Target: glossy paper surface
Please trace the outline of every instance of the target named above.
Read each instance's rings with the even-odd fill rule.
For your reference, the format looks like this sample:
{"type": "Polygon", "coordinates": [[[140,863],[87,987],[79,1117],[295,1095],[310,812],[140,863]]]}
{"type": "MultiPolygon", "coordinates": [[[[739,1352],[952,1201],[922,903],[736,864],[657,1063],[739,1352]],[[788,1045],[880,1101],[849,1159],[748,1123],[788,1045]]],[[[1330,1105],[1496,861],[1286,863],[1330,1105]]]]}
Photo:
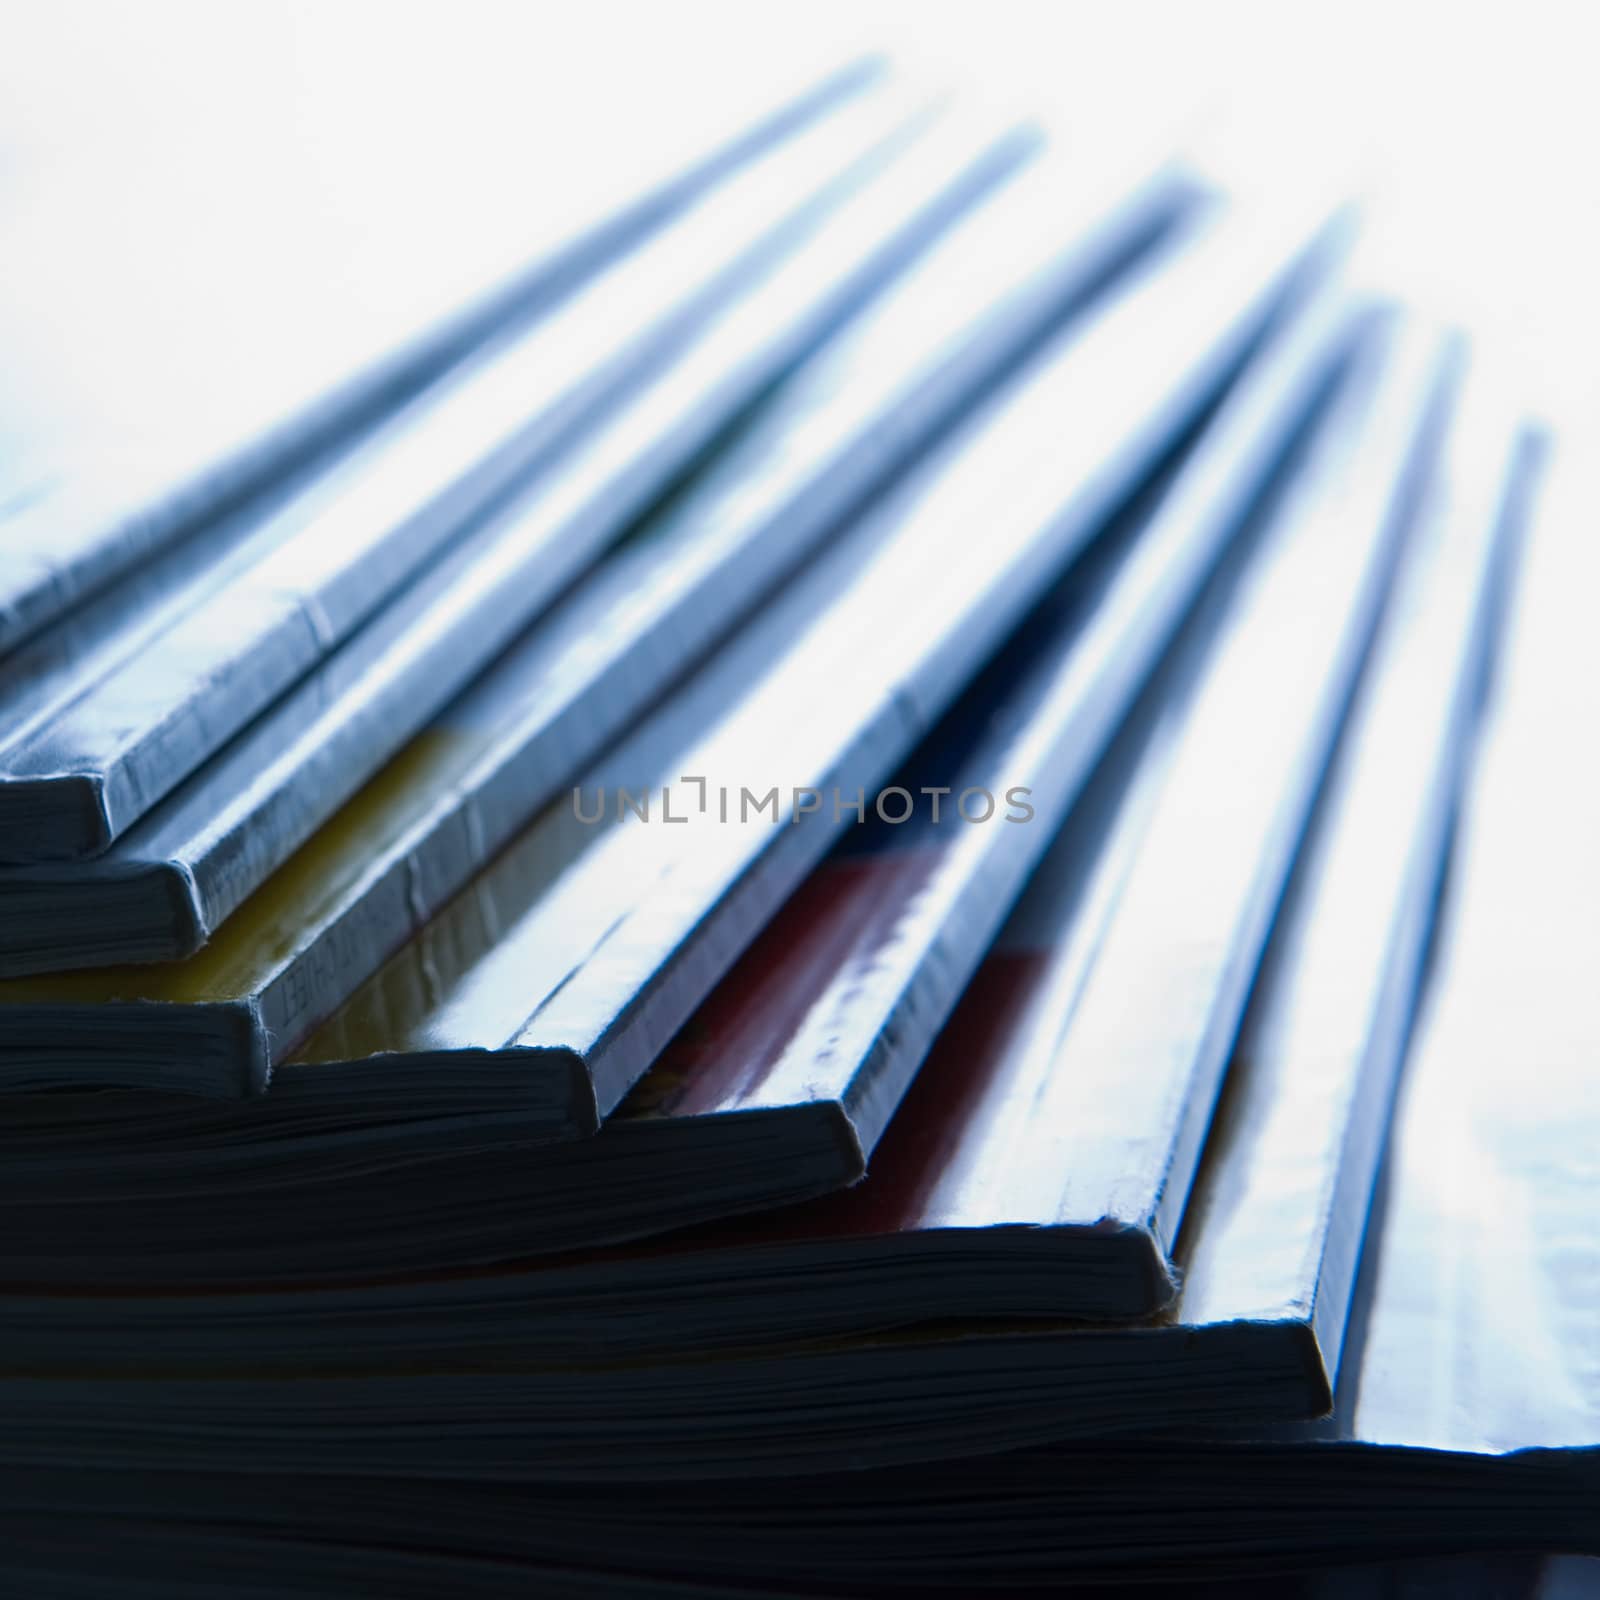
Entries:
{"type": "Polygon", "coordinates": [[[1537,476],[1537,452],[1490,379],[1471,373],[1380,634],[1277,923],[1180,1235],[1185,1320],[1303,1321],[1331,1383],[1335,1380],[1374,1185],[1430,941],[1450,831],[1475,745],[1485,677],[1537,476]]]}
{"type": "MultiPolygon", "coordinates": [[[[968,127],[933,136],[830,213],[816,238],[803,243],[745,293],[731,293],[713,320],[655,376],[642,375],[632,393],[523,492],[471,523],[440,560],[96,862],[9,870],[0,887],[34,929],[27,943],[0,940],[0,953],[12,970],[188,954],[345,798],[525,626],[566,579],[644,510],[750,402],[785,374],[1026,154],[1027,139],[968,127]],[[74,929],[86,903],[106,909],[113,896],[116,920],[92,939],[74,929]],[[52,939],[44,918],[65,924],[52,939]]],[[[168,634],[150,641],[150,652],[167,662],[173,641],[168,634]]],[[[213,595],[207,615],[229,615],[225,599],[213,595]]]]}
{"type": "MultiPolygon", "coordinates": [[[[787,142],[719,187],[634,252],[597,276],[529,331],[511,336],[394,416],[251,533],[224,572],[201,572],[190,584],[186,606],[143,651],[122,658],[96,682],[45,686],[55,710],[43,723],[21,726],[0,749],[0,845],[13,860],[91,855],[107,846],[256,713],[334,650],[462,535],[530,481],[641,383],[653,377],[824,223],[837,204],[907,141],[927,112],[914,92],[869,97],[787,142]]],[[[552,595],[597,551],[598,534],[567,539],[548,553],[527,608],[552,595]]]]}
{"type": "MultiPolygon", "coordinates": [[[[312,258],[316,293],[308,302],[284,293],[284,278],[306,286],[252,236],[256,278],[225,283],[226,357],[251,374],[250,383],[219,381],[202,316],[195,341],[200,391],[162,386],[165,350],[131,316],[116,322],[110,348],[77,349],[74,307],[33,304],[37,325],[7,332],[23,346],[12,372],[29,371],[27,410],[15,422],[20,443],[1,500],[7,561],[0,568],[0,656],[11,650],[95,589],[124,574],[328,441],[393,407],[512,318],[548,305],[691,202],[705,188],[862,90],[877,74],[869,62],[840,71],[706,153],[673,152],[651,187],[582,204],[574,214],[538,213],[511,255],[498,246],[488,259],[467,249],[445,273],[402,256],[387,258],[381,294],[352,272],[364,293],[354,305],[330,307],[325,262],[299,239],[282,240],[285,254],[312,258]],[[29,359],[29,344],[61,368],[39,370],[29,359]],[[256,289],[251,318],[236,315],[256,289]]],[[[156,302],[183,306],[182,278],[169,260],[156,302]]],[[[12,264],[48,283],[52,264],[35,256],[12,264]]],[[[218,290],[198,266],[202,302],[218,290]]],[[[20,254],[31,243],[25,236],[11,243],[20,254]]],[[[193,256],[205,263],[207,239],[193,256]]]]}
{"type": "MultiPolygon", "coordinates": [[[[894,781],[916,799],[914,813],[901,823],[874,818],[849,834],[759,937],[627,1104],[655,1115],[698,1116],[832,1100],[848,1116],[864,1155],[871,1150],[979,957],[1201,589],[1329,387],[1361,320],[1348,302],[1334,291],[1247,374],[1168,481],[1130,514],[1117,547],[1073,575],[1043,604],[894,781]],[[995,813],[1024,822],[968,824],[957,806],[968,789],[996,797],[995,813]],[[795,959],[801,948],[829,953],[816,963],[795,959]],[[1027,813],[999,798],[1022,790],[1027,813]],[[936,818],[930,787],[948,794],[936,818]]],[[[1187,650],[1143,720],[1179,721],[1185,699],[1172,675],[1198,672],[1205,644],[1187,650]]],[[[1124,755],[1090,812],[1109,814],[1131,758],[1124,755]]],[[[1215,606],[1198,632],[1216,631],[1215,606]]]]}
{"type": "Polygon", "coordinates": [[[1171,1250],[1211,1110],[1267,933],[1388,589],[1395,558],[1409,529],[1414,475],[1435,450],[1447,370],[1436,338],[1405,328],[1342,399],[1356,423],[1330,432],[1323,454],[1283,507],[1281,552],[1250,583],[1235,636],[1210,669],[1148,832],[1054,1069],[1041,1125],[1060,1130],[1047,1159],[1062,1178],[1060,1221],[1147,1231],[1161,1254],[1171,1250]]]}
{"type": "Polygon", "coordinates": [[[1579,731],[1600,725],[1592,607],[1596,565],[1586,464],[1558,451],[1541,515],[1531,531],[1526,575],[1514,584],[1516,620],[1492,681],[1489,722],[1444,900],[1444,923],[1403,1093],[1375,1223],[1378,1239],[1363,1264],[1333,1433],[1347,1440],[1478,1455],[1542,1449],[1600,1449],[1600,1357],[1595,1294],[1600,1282],[1600,1098],[1596,1085],[1600,1038],[1589,978],[1596,951],[1592,912],[1600,885],[1600,852],[1593,823],[1591,750],[1579,731]]]}
{"type": "Polygon", "coordinates": [[[884,780],[1039,591],[1086,541],[1221,377],[1268,310],[1267,295],[1284,281],[1284,244],[1220,222],[1144,269],[1104,315],[978,419],[943,460],[918,474],[841,549],[811,571],[754,638],[712,667],[746,686],[736,702],[719,690],[716,717],[682,715],[674,738],[664,717],[583,780],[588,808],[603,789],[611,827],[586,827],[568,806],[538,825],[307,1047],[308,1060],[482,1049],[522,1053],[525,1070],[539,1070],[540,1051],[584,1061],[600,1112],[609,1111],[774,907],[842,830],[843,816],[794,812],[797,790],[847,794],[884,780]],[[760,811],[724,822],[715,803],[675,826],[618,822],[615,791],[679,785],[680,807],[695,775],[716,791],[779,789],[778,820],[760,811]],[[811,624],[786,634],[807,589],[836,600],[811,624]],[[493,928],[480,953],[446,968],[419,953],[436,942],[462,955],[493,928]],[[481,931],[467,945],[450,928],[463,909],[481,931]],[[433,973],[419,990],[404,973],[433,973]]]}
{"type": "MultiPolygon", "coordinates": [[[[373,1517],[374,1537],[406,1508],[435,1515],[458,1492],[518,1530],[503,1547],[577,1556],[602,1535],[657,1571],[702,1575],[708,1538],[727,1579],[804,1566],[809,1582],[845,1582],[867,1562],[907,1583],[992,1572],[1000,1498],[1020,1578],[1148,1574],[1163,1560],[1226,1571],[1282,1561],[1285,1541],[1349,1558],[1392,1549],[1596,1548],[1600,1444],[1593,1290],[1600,1277],[1600,1177],[1594,1164],[1596,1027],[1582,981],[1592,957],[1583,935],[1600,875],[1585,782],[1589,758],[1567,735],[1596,716],[1596,676],[1571,670],[1594,655],[1589,604],[1596,564],[1581,503],[1553,492],[1521,589],[1517,624],[1501,653],[1486,738],[1473,769],[1438,936],[1368,1240],[1334,1418],[1322,1424],[1073,1440],[981,1459],[954,1459],[768,1480],[742,1466],[716,1484],[636,1484],[627,1518],[593,1516],[594,1484],[450,1488],[417,1454],[418,1485],[393,1484],[373,1517]],[[928,1505],[937,1505],[940,1549],[926,1553],[928,1505]]],[[[348,1535],[350,1487],[333,1477],[294,1494],[284,1480],[252,1475],[241,1451],[238,1481],[196,1475],[162,1485],[192,1512],[231,1505],[303,1524],[319,1505],[336,1506],[348,1535]]],[[[171,1410],[152,1408],[148,1383],[105,1386],[128,1420],[143,1411],[141,1461],[170,1460],[171,1410]]],[[[1001,1384],[985,1396],[989,1418],[1015,1403],[1045,1405],[1014,1357],[989,1348],[1001,1384]]],[[[794,1449],[816,1438],[808,1422],[838,1391],[821,1383],[789,1414],[781,1442],[794,1449]]],[[[12,1455],[31,1464],[29,1493],[42,1491],[41,1464],[71,1459],[37,1423],[34,1444],[12,1455]]],[[[636,1419],[670,1412],[660,1379],[632,1395],[636,1419]]],[[[214,1386],[189,1385],[196,1423],[216,1418],[214,1386]]],[[[111,1504],[137,1504],[141,1491],[129,1476],[103,1484],[111,1504]]],[[[749,1392],[711,1380],[683,1409],[706,1420],[706,1396],[749,1392]]],[[[69,1408],[90,1428],[97,1413],[87,1386],[69,1408]]],[[[456,1394],[435,1387],[427,1403],[452,1406],[472,1392],[465,1378],[456,1394]]],[[[948,1417],[962,1416],[948,1371],[939,1390],[948,1417]]],[[[236,1405],[262,1405],[260,1386],[233,1390],[236,1405]]],[[[578,1470],[604,1470],[598,1450],[578,1470]]],[[[519,1469],[496,1455],[496,1475],[519,1469]]]]}
{"type": "MultiPolygon", "coordinates": [[[[1108,196],[1044,163],[998,189],[897,284],[893,294],[752,417],[720,458],[521,641],[227,922],[202,954],[180,965],[0,985],[7,1004],[70,1007],[140,1001],[245,1010],[262,1058],[281,1058],[386,956],[403,930],[438,907],[546,798],[782,577],[794,571],[1068,309],[1079,305],[1176,204],[1182,189],[1166,176],[1108,196]]],[[[243,885],[228,842],[227,784],[200,779],[160,812],[168,839],[148,855],[172,858],[169,872],[200,888],[222,872],[232,898],[243,885]]],[[[565,503],[605,494],[611,471],[641,430],[638,426],[582,457],[565,503]]],[[[662,415],[675,425],[681,385],[667,385],[640,416],[645,439],[662,415]]],[[[120,1037],[169,1024],[149,1010],[128,1010],[116,1027],[120,1037]]],[[[146,840],[143,826],[106,860],[130,869],[146,840]]],[[[15,1031],[15,1012],[0,1011],[0,1032],[15,1031]]],[[[253,751],[233,765],[249,775],[253,751]]]]}
{"type": "MultiPolygon", "coordinates": [[[[1136,501],[1098,555],[1079,565],[938,728],[899,779],[913,791],[940,782],[949,792],[941,824],[926,803],[909,826],[849,826],[841,856],[805,885],[631,1102],[676,1113],[623,1119],[591,1151],[516,1158],[518,1205],[502,1220],[484,1216],[470,1248],[490,1253],[489,1234],[505,1234],[518,1254],[603,1242],[833,1189],[851,1181],[1013,895],[1216,559],[1238,535],[1348,350],[1352,314],[1331,292],[1248,372],[1189,452],[1136,501]],[[964,821],[969,789],[996,797],[987,820],[964,821]],[[591,1217],[579,1202],[587,1179],[608,1201],[591,1217]]],[[[318,1279],[332,1272],[439,1263],[433,1230],[395,1225],[381,1243],[328,1226],[353,1200],[348,1190],[319,1199],[341,1159],[369,1171],[397,1163],[419,1107],[510,1114],[502,1140],[527,1142],[538,1087],[563,1084],[553,1073],[491,1072],[480,1051],[454,1060],[373,1058],[365,1068],[290,1062],[258,1109],[214,1116],[117,1097],[85,1103],[74,1140],[70,1102],[22,1109],[13,1170],[41,1215],[46,1188],[67,1205],[35,1231],[50,1247],[18,1276],[124,1276],[140,1258],[165,1277],[318,1279]],[[208,1228],[260,1187],[272,1192],[273,1242],[260,1238],[249,1206],[228,1231],[230,1247],[214,1257],[181,1219],[159,1220],[166,1196],[206,1191],[208,1228]],[[90,1241],[72,1245],[62,1231],[94,1196],[116,1212],[90,1241]],[[109,1261],[104,1229],[124,1227],[166,1242],[153,1258],[133,1247],[109,1261]],[[140,1137],[160,1125],[165,1156],[155,1193],[140,1137]],[[317,1245],[294,1250],[290,1215],[317,1216],[317,1245]],[[337,1125],[351,1148],[342,1159],[321,1136],[337,1125]]],[[[495,944],[515,922],[524,882],[537,892],[563,835],[534,835],[489,874],[497,896],[465,899],[413,963],[393,964],[346,1027],[382,1027],[388,1017],[434,1014],[447,1026],[479,1026],[500,990],[479,986],[500,970],[495,944]],[[455,991],[455,1010],[441,1013],[438,996],[455,991]]],[[[721,669],[703,673],[688,723],[737,693],[776,636],[770,614],[721,669]]],[[[414,1134],[415,1158],[456,1151],[471,1132],[444,1124],[414,1134]]],[[[818,1305],[816,1315],[872,1323],[917,1315],[909,1299],[895,1311],[818,1305]]],[[[482,1180],[486,1169],[443,1169],[434,1161],[429,1189],[482,1180]]],[[[811,600],[837,592],[826,573],[810,598],[785,602],[803,634],[811,600]]],[[[567,846],[580,852],[591,829],[558,811],[567,846]]],[[[1188,647],[1166,675],[1182,684],[1197,673],[1196,651],[1188,647]]],[[[511,942],[525,978],[539,947],[511,942]]],[[[1195,625],[1204,648],[1216,607],[1195,625]]],[[[662,717],[667,746],[679,730],[662,717]]]]}
{"type": "MultiPolygon", "coordinates": [[[[906,1584],[990,1581],[1002,1526],[1018,1581],[1145,1576],[1176,1563],[1188,1574],[1280,1568],[1286,1547],[1324,1559],[1357,1559],[1382,1552],[1600,1548],[1600,1411],[1594,1307],[1600,1276],[1600,1179],[1594,1082],[1600,1039],[1587,989],[1600,858],[1592,825],[1590,754],[1570,734],[1600,717],[1592,620],[1597,563],[1590,531],[1593,479],[1559,455],[1523,576],[1512,579],[1518,620],[1499,653],[1486,733],[1475,761],[1364,1259],[1333,1420],[1299,1427],[1076,1441],[998,1456],[764,1483],[748,1476],[717,1485],[650,1486],[650,1514],[630,1523],[629,1550],[654,1570],[702,1578],[711,1529],[752,1530],[713,1544],[725,1580],[782,1571],[788,1581],[848,1584],[865,1564],[906,1584]],[[928,1506],[938,1507],[937,1549],[929,1551],[928,1506]]],[[[569,1536],[572,1553],[596,1534],[580,1525],[589,1492],[540,1488],[507,1499],[540,1549],[569,1536]]],[[[616,1560],[620,1534],[612,1518],[605,1546],[616,1560]]]]}

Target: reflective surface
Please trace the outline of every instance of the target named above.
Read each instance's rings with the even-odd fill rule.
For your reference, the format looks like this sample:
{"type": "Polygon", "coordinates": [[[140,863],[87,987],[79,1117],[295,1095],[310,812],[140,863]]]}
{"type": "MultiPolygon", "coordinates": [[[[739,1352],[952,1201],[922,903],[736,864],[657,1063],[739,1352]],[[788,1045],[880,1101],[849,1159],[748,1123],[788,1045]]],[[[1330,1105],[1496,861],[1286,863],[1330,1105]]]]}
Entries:
{"type": "MultiPolygon", "coordinates": [[[[373,161],[347,101],[306,146],[284,131],[282,95],[306,87],[273,76],[283,63],[268,46],[228,75],[234,96],[204,119],[218,136],[165,150],[149,116],[131,141],[108,94],[66,132],[60,108],[98,74],[80,52],[71,93],[59,92],[43,118],[28,103],[39,80],[9,81],[3,194],[11,296],[3,313],[7,372],[28,375],[0,404],[0,514],[11,559],[0,570],[0,654],[142,558],[337,432],[392,406],[506,319],[544,306],[766,147],[862,90],[872,73],[852,68],[811,86],[775,115],[767,93],[708,89],[699,107],[680,107],[656,154],[605,161],[593,140],[582,173],[542,173],[538,207],[498,206],[443,225],[452,186],[436,172],[424,214],[436,227],[425,240],[416,226],[418,164],[373,161]],[[760,115],[732,140],[730,125],[760,115]]],[[[182,44],[191,48],[204,28],[191,16],[182,44]]]]}
{"type": "MultiPolygon", "coordinates": [[[[943,462],[923,472],[788,595],[754,637],[712,664],[726,686],[744,685],[736,702],[723,690],[705,700],[717,715],[672,711],[681,731],[670,735],[662,718],[584,777],[582,791],[657,788],[699,773],[714,786],[843,789],[886,775],[972,668],[1135,476],[1263,311],[1261,296],[1283,270],[1282,245],[1220,227],[1181,248],[1179,261],[1147,270],[1083,335],[978,420],[943,462]],[[1167,406],[1152,413],[1142,383],[1166,384],[1167,406]],[[1045,438],[1070,440],[1071,449],[1040,450],[1045,438]],[[802,620],[824,598],[829,602],[813,624],[802,620]],[[918,610],[905,613],[905,593],[918,594],[918,610]],[[970,539],[979,517],[988,537],[970,539]]],[[[613,1105],[732,958],[742,933],[761,921],[838,831],[842,820],[814,812],[792,827],[760,814],[725,824],[711,807],[677,829],[633,823],[596,833],[580,828],[582,864],[540,901],[521,890],[497,914],[495,950],[416,1013],[359,997],[307,1051],[314,1060],[352,1053],[337,1031],[359,1015],[375,1021],[361,1052],[472,1048],[577,1051],[589,1065],[602,1111],[613,1105]]],[[[516,862],[547,860],[558,830],[573,833],[569,809],[537,826],[474,891],[493,896],[516,862]]],[[[416,957],[402,951],[387,982],[416,957]]],[[[702,680],[684,698],[709,695],[702,680]]]]}
{"type": "MultiPolygon", "coordinates": [[[[793,569],[1012,360],[1176,202],[1180,187],[1168,176],[1108,196],[1045,163],[1003,186],[897,282],[895,292],[755,415],[703,483],[641,529],[319,833],[315,840],[216,931],[203,954],[177,967],[0,985],[0,1001],[86,1003],[118,998],[254,1004],[274,1057],[281,1057],[376,965],[410,918],[436,909],[577,766],[581,766],[778,578],[793,569]]],[[[232,761],[210,767],[102,861],[106,873],[169,861],[217,906],[216,876],[254,809],[219,827],[232,773],[247,773],[317,714],[313,704],[288,706],[232,761]]],[[[552,486],[539,515],[554,525],[590,499],[604,505],[612,474],[695,399],[696,370],[643,395],[636,424],[615,430],[552,486]]],[[[105,886],[83,871],[58,885],[63,910],[105,886]]],[[[804,250],[783,275],[812,290],[813,263],[804,250]]],[[[225,873],[229,899],[249,885],[236,865],[225,873]]],[[[257,869],[272,856],[255,837],[248,852],[257,869]]],[[[413,619],[380,631],[403,643],[413,619]]],[[[122,1026],[136,1030],[147,1018],[136,1012],[122,1026]]]]}
{"type": "MultiPolygon", "coordinates": [[[[120,661],[97,682],[70,684],[47,723],[0,748],[0,820],[11,859],[96,855],[233,733],[399,593],[405,582],[450,548],[616,405],[768,276],[926,117],[925,97],[905,88],[852,103],[716,187],[675,222],[594,278],[526,333],[511,335],[396,416],[269,519],[224,573],[202,573],[189,584],[190,600],[145,651],[120,661]]],[[[502,605],[512,617],[553,596],[599,546],[602,532],[568,529],[502,605]]]]}

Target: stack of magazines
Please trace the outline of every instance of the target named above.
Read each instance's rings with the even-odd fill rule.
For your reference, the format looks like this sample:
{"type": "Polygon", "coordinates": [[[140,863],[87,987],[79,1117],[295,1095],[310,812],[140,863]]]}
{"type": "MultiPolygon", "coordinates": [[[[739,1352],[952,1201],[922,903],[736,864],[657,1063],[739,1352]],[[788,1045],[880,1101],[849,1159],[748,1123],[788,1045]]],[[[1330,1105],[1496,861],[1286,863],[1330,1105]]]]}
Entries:
{"type": "Polygon", "coordinates": [[[1600,873],[1580,729],[1594,726],[1590,557],[1547,439],[1482,351],[1369,280],[1352,209],[1308,195],[1234,195],[1200,161],[1072,157],[1043,133],[866,66],[814,87],[450,316],[241,442],[5,484],[0,546],[0,1571],[28,1595],[900,1595],[1259,1572],[1404,1555],[1600,1550],[1600,1131],[1590,929],[1600,873]]]}

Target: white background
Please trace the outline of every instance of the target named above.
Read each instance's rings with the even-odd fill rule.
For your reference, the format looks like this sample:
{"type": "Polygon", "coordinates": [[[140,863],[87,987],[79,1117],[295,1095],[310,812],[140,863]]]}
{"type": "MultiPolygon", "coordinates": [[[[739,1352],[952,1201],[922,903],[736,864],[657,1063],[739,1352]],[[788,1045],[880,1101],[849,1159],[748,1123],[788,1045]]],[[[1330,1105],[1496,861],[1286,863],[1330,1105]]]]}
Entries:
{"type": "Polygon", "coordinates": [[[1513,363],[1532,404],[1572,425],[1600,415],[1600,119],[1600,10],[1584,4],[1022,4],[739,4],[691,0],[632,5],[141,0],[134,4],[0,0],[0,424],[37,433],[50,418],[72,431],[87,408],[126,429],[229,382],[272,388],[295,352],[280,330],[297,315],[322,317],[320,336],[337,349],[514,261],[538,219],[577,214],[651,164],[714,134],[736,113],[858,45],[879,43],[1049,116],[1089,157],[1197,129],[1225,133],[1232,159],[1284,191],[1329,171],[1329,155],[1371,200],[1369,266],[1432,311],[1467,321],[1496,355],[1513,363]]]}

